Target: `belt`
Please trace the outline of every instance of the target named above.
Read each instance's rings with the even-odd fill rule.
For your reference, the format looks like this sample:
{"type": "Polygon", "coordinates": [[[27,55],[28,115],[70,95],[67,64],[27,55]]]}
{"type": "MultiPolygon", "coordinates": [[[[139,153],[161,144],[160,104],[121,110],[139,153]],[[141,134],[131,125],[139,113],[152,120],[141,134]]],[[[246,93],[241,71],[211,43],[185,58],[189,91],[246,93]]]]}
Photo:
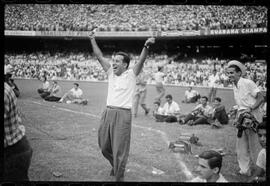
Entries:
{"type": "Polygon", "coordinates": [[[113,106],[107,106],[107,108],[112,109],[117,109],[130,111],[132,110],[130,108],[126,108],[113,106]]]}

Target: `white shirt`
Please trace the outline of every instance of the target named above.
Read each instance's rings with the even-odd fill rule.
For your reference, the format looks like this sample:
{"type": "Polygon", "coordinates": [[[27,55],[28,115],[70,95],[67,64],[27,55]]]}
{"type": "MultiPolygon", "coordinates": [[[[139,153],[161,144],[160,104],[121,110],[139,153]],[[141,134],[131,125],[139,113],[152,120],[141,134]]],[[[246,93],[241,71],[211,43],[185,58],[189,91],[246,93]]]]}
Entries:
{"type": "Polygon", "coordinates": [[[158,83],[162,83],[163,81],[163,77],[166,75],[164,73],[159,71],[160,72],[155,73],[154,77],[157,84],[158,83]]]}
{"type": "Polygon", "coordinates": [[[196,106],[194,110],[201,108],[201,110],[202,110],[204,115],[208,117],[211,115],[209,114],[212,114],[214,110],[213,111],[213,107],[211,107],[211,106],[207,104],[205,107],[201,104],[200,104],[196,106]]]}
{"type": "Polygon", "coordinates": [[[249,108],[255,104],[256,100],[256,98],[255,98],[258,92],[260,92],[260,90],[255,83],[251,80],[245,78],[241,78],[241,76],[237,84],[237,88],[233,83],[233,88],[235,101],[238,106],[238,110],[240,110],[249,108]]]}
{"type": "Polygon", "coordinates": [[[83,94],[83,92],[79,87],[77,90],[74,88],[73,87],[70,91],[72,95],[76,98],[81,98],[83,94]]]}
{"type": "Polygon", "coordinates": [[[169,106],[168,102],[165,103],[163,107],[164,113],[166,115],[174,115],[175,112],[179,112],[180,110],[178,103],[177,103],[174,101],[172,101],[172,102],[169,106]]]}
{"type": "Polygon", "coordinates": [[[113,69],[111,65],[107,72],[108,76],[108,91],[107,102],[107,106],[113,106],[131,109],[132,107],[132,100],[136,87],[136,76],[134,73],[133,69],[129,69],[124,72],[119,76],[118,76],[113,73],[113,69]]]}
{"type": "Polygon", "coordinates": [[[164,109],[161,107],[158,108],[158,109],[154,111],[154,115],[155,114],[163,115],[164,113],[164,109]]]}
{"type": "Polygon", "coordinates": [[[51,90],[51,92],[52,90],[51,95],[57,97],[61,97],[62,93],[61,88],[59,85],[57,85],[51,88],[53,89],[51,90]]]}
{"type": "Polygon", "coordinates": [[[217,73],[216,75],[213,74],[209,76],[209,84],[207,84],[211,87],[217,87],[218,86],[217,81],[219,81],[219,77],[217,73]]]}
{"type": "Polygon", "coordinates": [[[264,147],[259,153],[257,158],[256,165],[261,168],[265,170],[266,172],[266,150],[264,147]]]}
{"type": "Polygon", "coordinates": [[[189,91],[190,90],[186,90],[185,93],[186,98],[189,99],[195,97],[197,95],[197,91],[193,90],[189,91]]]}
{"type": "Polygon", "coordinates": [[[43,81],[42,87],[43,85],[43,89],[49,89],[50,84],[48,83],[50,82],[46,81],[44,83],[43,81]]]}

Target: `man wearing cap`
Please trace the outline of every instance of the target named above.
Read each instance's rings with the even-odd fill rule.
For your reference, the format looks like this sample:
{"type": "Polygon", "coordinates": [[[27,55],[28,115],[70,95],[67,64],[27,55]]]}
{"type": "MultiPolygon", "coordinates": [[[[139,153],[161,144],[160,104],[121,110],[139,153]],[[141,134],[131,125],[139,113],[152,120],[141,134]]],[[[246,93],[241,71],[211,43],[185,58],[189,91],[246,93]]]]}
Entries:
{"type": "Polygon", "coordinates": [[[4,81],[11,87],[14,92],[17,98],[18,97],[20,96],[20,91],[17,85],[15,83],[13,78],[12,80],[12,73],[13,69],[11,65],[9,64],[7,65],[5,65],[4,72],[5,76],[4,74],[4,81]]]}
{"type": "MultiPolygon", "coordinates": [[[[244,111],[248,111],[252,113],[259,123],[262,121],[263,113],[259,110],[260,105],[264,102],[263,96],[256,84],[251,80],[241,77],[245,75],[245,66],[238,61],[234,60],[228,63],[227,73],[230,81],[233,83],[233,89],[235,101],[238,106],[237,116],[236,117],[236,122],[238,119],[240,114],[244,112],[244,111]]],[[[240,169],[239,173],[243,175],[251,176],[251,166],[252,162],[254,162],[257,155],[257,151],[260,150],[255,147],[259,147],[259,143],[258,138],[255,132],[251,129],[246,129],[240,138],[237,138],[236,146],[237,158],[240,169]]]]}
{"type": "Polygon", "coordinates": [[[111,64],[108,59],[104,58],[104,57],[96,42],[93,30],[89,35],[89,37],[94,55],[97,57],[98,61],[108,76],[108,87],[107,106],[101,117],[100,126],[98,132],[98,143],[103,155],[110,163],[112,167],[110,176],[115,176],[115,181],[124,181],[124,174],[126,165],[128,158],[130,145],[132,114],[131,109],[132,109],[133,95],[136,89],[136,77],[138,76],[142,69],[148,53],[150,45],[154,44],[156,38],[148,38],[145,43],[138,61],[133,68],[129,68],[130,58],[128,54],[124,52],[117,52],[114,57],[111,64]]]}

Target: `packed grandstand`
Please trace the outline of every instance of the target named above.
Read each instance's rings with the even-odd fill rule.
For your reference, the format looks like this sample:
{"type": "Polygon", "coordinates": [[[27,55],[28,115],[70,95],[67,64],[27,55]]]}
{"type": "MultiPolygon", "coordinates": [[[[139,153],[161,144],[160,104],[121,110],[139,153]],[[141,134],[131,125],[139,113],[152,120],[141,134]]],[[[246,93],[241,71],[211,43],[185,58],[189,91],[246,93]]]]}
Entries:
{"type": "MultiPolygon", "coordinates": [[[[208,6],[186,5],[182,6],[164,5],[97,5],[81,4],[77,5],[59,4],[11,4],[5,6],[5,30],[22,31],[88,31],[97,26],[96,32],[109,31],[113,32],[126,31],[134,32],[159,30],[160,31],[184,31],[211,30],[251,28],[267,28],[267,8],[263,6],[208,6]]],[[[80,51],[76,52],[68,51],[52,52],[44,50],[33,52],[15,52],[6,51],[5,58],[14,68],[14,76],[20,78],[37,78],[46,73],[49,79],[81,80],[100,81],[106,81],[107,77],[95,58],[90,53],[80,51]]],[[[166,73],[164,84],[187,86],[191,85],[198,86],[208,86],[208,78],[215,65],[220,78],[219,87],[230,87],[224,68],[229,59],[223,58],[205,56],[201,59],[191,55],[191,60],[178,60],[165,51],[165,55],[154,51],[148,58],[144,70],[149,75],[148,82],[150,84],[154,82],[153,74],[157,71],[157,66],[163,66],[166,73]]],[[[246,64],[247,70],[247,77],[255,81],[262,89],[266,89],[266,63],[257,63],[250,61],[246,64]]],[[[135,63],[138,58],[138,54],[130,52],[132,59],[131,63],[135,63]]],[[[111,54],[107,54],[107,57],[111,57],[111,54]]]]}
{"type": "Polygon", "coordinates": [[[189,30],[222,29],[253,28],[258,28],[267,27],[267,8],[262,6],[207,6],[187,5],[183,6],[165,5],[97,5],[81,4],[77,5],[59,4],[12,4],[5,7],[5,30],[44,31],[88,31],[97,26],[97,31],[148,31],[153,29],[162,31],[179,30],[189,30]]]}

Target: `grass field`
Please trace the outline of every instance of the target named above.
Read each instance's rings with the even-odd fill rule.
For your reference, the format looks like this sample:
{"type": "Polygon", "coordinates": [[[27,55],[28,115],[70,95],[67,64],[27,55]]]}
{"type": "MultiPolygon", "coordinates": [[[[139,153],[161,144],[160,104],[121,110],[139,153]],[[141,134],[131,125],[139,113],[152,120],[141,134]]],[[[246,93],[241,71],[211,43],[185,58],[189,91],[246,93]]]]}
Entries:
{"type": "MultiPolygon", "coordinates": [[[[98,147],[97,138],[97,132],[99,125],[99,118],[106,104],[107,87],[107,83],[79,82],[84,92],[84,97],[90,100],[87,106],[60,103],[44,102],[38,95],[36,90],[42,82],[35,80],[21,80],[17,79],[16,82],[21,91],[21,98],[18,99],[19,108],[23,115],[23,123],[26,128],[26,134],[33,148],[33,155],[29,175],[31,181],[112,181],[112,177],[109,176],[110,168],[109,162],[103,157],[98,147]]],[[[133,118],[132,125],[132,132],[130,153],[125,175],[125,181],[142,182],[186,182],[191,174],[195,175],[194,169],[198,160],[193,156],[205,150],[213,148],[223,148],[227,154],[223,160],[223,166],[221,172],[229,181],[236,182],[243,182],[247,181],[247,177],[235,175],[238,170],[235,151],[236,129],[229,124],[220,129],[212,129],[207,125],[193,126],[179,125],[175,123],[156,123],[151,116],[145,116],[141,108],[139,108],[138,118],[133,118]],[[192,155],[170,152],[168,148],[168,143],[177,139],[181,133],[193,133],[198,136],[203,146],[198,146],[192,145],[192,155]],[[160,175],[151,173],[155,169],[163,171],[160,175]]],[[[180,105],[181,113],[188,113],[195,105],[181,103],[184,94],[185,88],[181,87],[167,87],[166,94],[170,93],[173,97],[180,105]]],[[[217,95],[221,97],[227,108],[231,107],[234,103],[233,94],[232,90],[226,90],[218,90],[217,95]]],[[[153,99],[156,94],[155,87],[148,86],[147,105],[152,107],[153,99]]],[[[73,86],[73,82],[69,81],[58,81],[65,92],[73,86]]],[[[196,88],[203,95],[207,95],[207,89],[203,88],[196,88]]]]}

